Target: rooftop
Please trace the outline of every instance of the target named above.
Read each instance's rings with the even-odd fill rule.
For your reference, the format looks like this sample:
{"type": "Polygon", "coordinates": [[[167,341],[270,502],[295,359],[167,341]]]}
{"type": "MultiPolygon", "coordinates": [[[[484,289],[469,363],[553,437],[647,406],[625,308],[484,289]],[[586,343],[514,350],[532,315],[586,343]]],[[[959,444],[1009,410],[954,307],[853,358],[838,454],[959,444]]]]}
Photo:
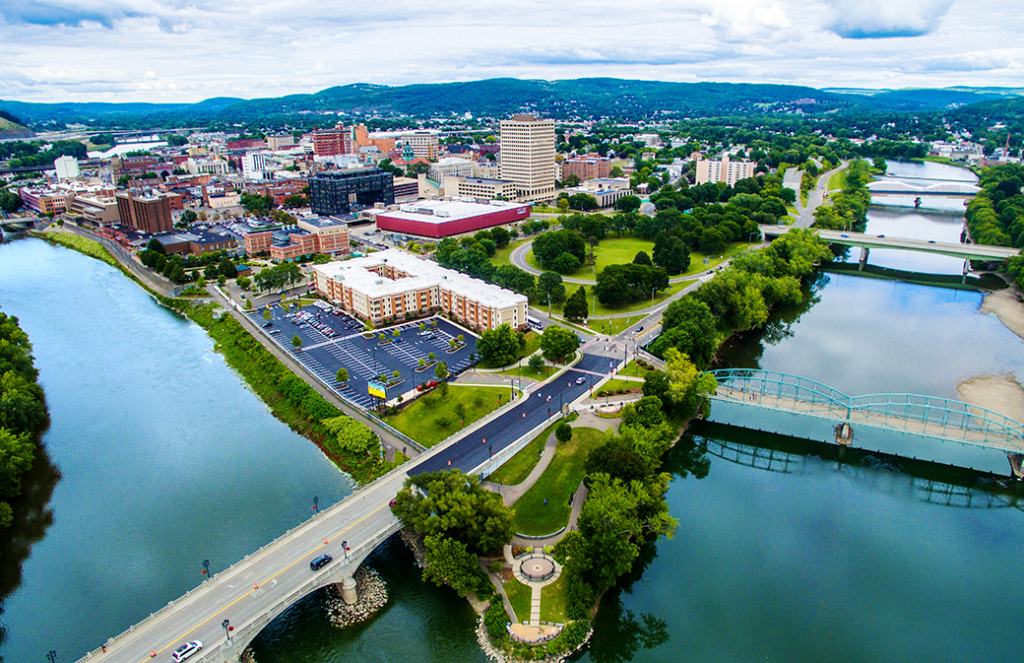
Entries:
{"type": "Polygon", "coordinates": [[[438,224],[466,218],[471,218],[501,211],[529,206],[524,204],[501,201],[491,201],[487,204],[471,202],[460,200],[419,200],[414,202],[401,205],[398,211],[386,211],[379,213],[389,218],[409,220],[421,222],[438,224]]]}
{"type": "Polygon", "coordinates": [[[507,308],[528,301],[525,296],[513,292],[440,266],[433,262],[396,249],[388,249],[364,257],[314,266],[313,269],[327,277],[342,281],[348,286],[372,298],[402,294],[410,291],[442,286],[488,307],[507,308]],[[417,275],[394,280],[378,275],[371,269],[384,264],[391,265],[403,272],[417,275]]]}

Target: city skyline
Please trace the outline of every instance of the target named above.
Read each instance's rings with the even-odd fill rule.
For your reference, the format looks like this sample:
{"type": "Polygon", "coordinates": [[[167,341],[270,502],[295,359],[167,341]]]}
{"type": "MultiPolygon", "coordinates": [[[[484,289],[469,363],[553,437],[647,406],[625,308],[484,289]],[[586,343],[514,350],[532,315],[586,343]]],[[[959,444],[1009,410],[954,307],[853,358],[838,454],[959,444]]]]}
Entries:
{"type": "Polygon", "coordinates": [[[348,3],[343,6],[319,6],[307,0],[284,0],[252,6],[232,0],[216,3],[200,0],[187,4],[172,0],[32,0],[0,6],[0,27],[5,37],[0,54],[0,99],[40,102],[89,101],[193,102],[216,96],[251,98],[315,92],[333,86],[361,82],[391,85],[476,80],[501,77],[550,80],[601,76],[684,82],[714,81],[871,88],[974,86],[1018,86],[1024,78],[1024,49],[1015,42],[1024,21],[1008,0],[985,3],[956,0],[907,0],[896,5],[879,0],[740,0],[675,3],[653,0],[638,5],[606,2],[509,5],[455,2],[439,13],[436,6],[418,2],[348,3]]]}

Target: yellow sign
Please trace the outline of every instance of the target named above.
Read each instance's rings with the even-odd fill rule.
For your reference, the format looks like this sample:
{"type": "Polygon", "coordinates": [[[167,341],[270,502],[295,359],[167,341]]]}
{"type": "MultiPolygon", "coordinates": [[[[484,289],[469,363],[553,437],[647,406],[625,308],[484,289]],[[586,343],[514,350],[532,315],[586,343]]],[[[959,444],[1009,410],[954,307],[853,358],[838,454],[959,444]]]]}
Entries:
{"type": "Polygon", "coordinates": [[[368,383],[368,391],[370,395],[375,396],[386,399],[387,398],[386,387],[384,384],[378,382],[370,381],[368,383]]]}

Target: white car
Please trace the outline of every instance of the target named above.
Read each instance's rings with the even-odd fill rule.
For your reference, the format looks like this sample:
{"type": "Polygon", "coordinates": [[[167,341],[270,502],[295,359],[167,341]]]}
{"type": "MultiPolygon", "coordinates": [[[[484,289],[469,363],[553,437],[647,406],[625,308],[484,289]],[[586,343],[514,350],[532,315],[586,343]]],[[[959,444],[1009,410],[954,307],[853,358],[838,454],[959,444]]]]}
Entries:
{"type": "Polygon", "coordinates": [[[586,377],[584,376],[580,376],[582,377],[577,378],[576,383],[578,385],[584,384],[586,381],[586,377]]]}
{"type": "Polygon", "coordinates": [[[176,663],[179,663],[189,658],[199,651],[203,646],[202,642],[198,641],[191,641],[181,646],[173,652],[172,657],[176,663]]]}

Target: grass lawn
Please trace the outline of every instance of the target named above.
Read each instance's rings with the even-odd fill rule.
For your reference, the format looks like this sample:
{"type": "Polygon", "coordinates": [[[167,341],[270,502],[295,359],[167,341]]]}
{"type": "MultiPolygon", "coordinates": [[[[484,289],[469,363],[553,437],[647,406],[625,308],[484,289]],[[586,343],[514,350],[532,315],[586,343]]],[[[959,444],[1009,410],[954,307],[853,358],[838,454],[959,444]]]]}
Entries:
{"type": "Polygon", "coordinates": [[[570,512],[569,499],[585,476],[585,463],[589,452],[604,441],[604,432],[589,428],[573,428],[573,438],[567,443],[558,445],[551,463],[534,486],[523,495],[514,505],[515,512],[514,523],[517,532],[529,535],[542,535],[554,532],[568,523],[570,512]]]}
{"type": "Polygon", "coordinates": [[[596,393],[605,392],[615,392],[620,389],[625,390],[631,390],[642,389],[643,385],[643,382],[632,380],[611,379],[599,388],[596,393]]]}
{"type": "MultiPolygon", "coordinates": [[[[631,263],[638,252],[645,251],[649,256],[653,253],[654,242],[631,236],[607,237],[598,244],[594,249],[596,256],[596,271],[598,272],[606,266],[614,264],[631,263]]],[[[563,276],[581,278],[594,278],[595,270],[591,267],[581,267],[574,272],[563,276]]],[[[530,250],[526,257],[527,263],[538,269],[542,269],[530,250]]]]}
{"type": "Polygon", "coordinates": [[[527,478],[529,474],[538,463],[547,439],[554,430],[559,421],[550,426],[537,436],[522,449],[494,472],[488,476],[486,480],[505,485],[517,485],[527,478]]]}
{"type": "Polygon", "coordinates": [[[593,320],[591,325],[592,329],[603,334],[611,335],[615,335],[636,324],[646,316],[646,313],[633,316],[623,317],[608,319],[593,320]]]}
{"type": "Polygon", "coordinates": [[[559,369],[555,367],[547,365],[539,371],[532,371],[524,360],[521,370],[521,375],[519,367],[514,367],[498,374],[514,379],[520,377],[529,378],[540,381],[544,381],[559,369]]]}
{"type": "Polygon", "coordinates": [[[513,579],[504,584],[503,588],[506,594],[519,622],[524,622],[529,620],[530,616],[532,597],[532,589],[513,578],[513,579]]]}
{"type": "Polygon", "coordinates": [[[528,237],[519,240],[511,241],[508,246],[497,250],[495,256],[490,258],[490,262],[496,266],[507,265],[511,265],[510,256],[511,253],[514,249],[532,238],[528,237]]]}
{"type": "Polygon", "coordinates": [[[489,387],[450,385],[448,397],[442,400],[437,390],[426,396],[418,399],[398,414],[385,417],[387,423],[427,447],[434,445],[462,428],[461,420],[455,413],[455,407],[462,402],[466,410],[465,422],[467,426],[491,412],[499,407],[498,395],[501,394],[501,403],[508,403],[511,395],[511,387],[489,387]],[[442,425],[446,420],[449,425],[442,425]]]}
{"type": "Polygon", "coordinates": [[[563,572],[555,582],[542,588],[541,591],[541,621],[565,624],[566,620],[566,609],[565,590],[566,576],[563,572]]]}
{"type": "MultiPolygon", "coordinates": [[[[592,286],[582,286],[575,284],[566,284],[567,296],[574,294],[581,286],[587,294],[588,305],[592,308],[596,301],[596,310],[593,315],[611,315],[626,314],[652,307],[650,299],[645,298],[618,308],[612,308],[604,305],[594,299],[592,286]]],[[[655,307],[693,283],[697,279],[691,279],[670,284],[668,288],[655,294],[654,301],[655,307]]],[[[607,321],[597,319],[590,321],[589,326],[596,330],[607,321]]],[[[561,314],[564,308],[564,304],[551,304],[552,313],[561,314]]],[[[537,306],[538,310],[547,311],[547,306],[537,306]]]]}
{"type": "Polygon", "coordinates": [[[636,360],[634,360],[629,362],[619,374],[626,376],[638,377],[642,378],[646,376],[649,371],[637,365],[636,360]]]}
{"type": "Polygon", "coordinates": [[[846,177],[847,171],[843,170],[830,176],[826,184],[826,190],[829,191],[842,190],[846,185],[846,177]]]}

